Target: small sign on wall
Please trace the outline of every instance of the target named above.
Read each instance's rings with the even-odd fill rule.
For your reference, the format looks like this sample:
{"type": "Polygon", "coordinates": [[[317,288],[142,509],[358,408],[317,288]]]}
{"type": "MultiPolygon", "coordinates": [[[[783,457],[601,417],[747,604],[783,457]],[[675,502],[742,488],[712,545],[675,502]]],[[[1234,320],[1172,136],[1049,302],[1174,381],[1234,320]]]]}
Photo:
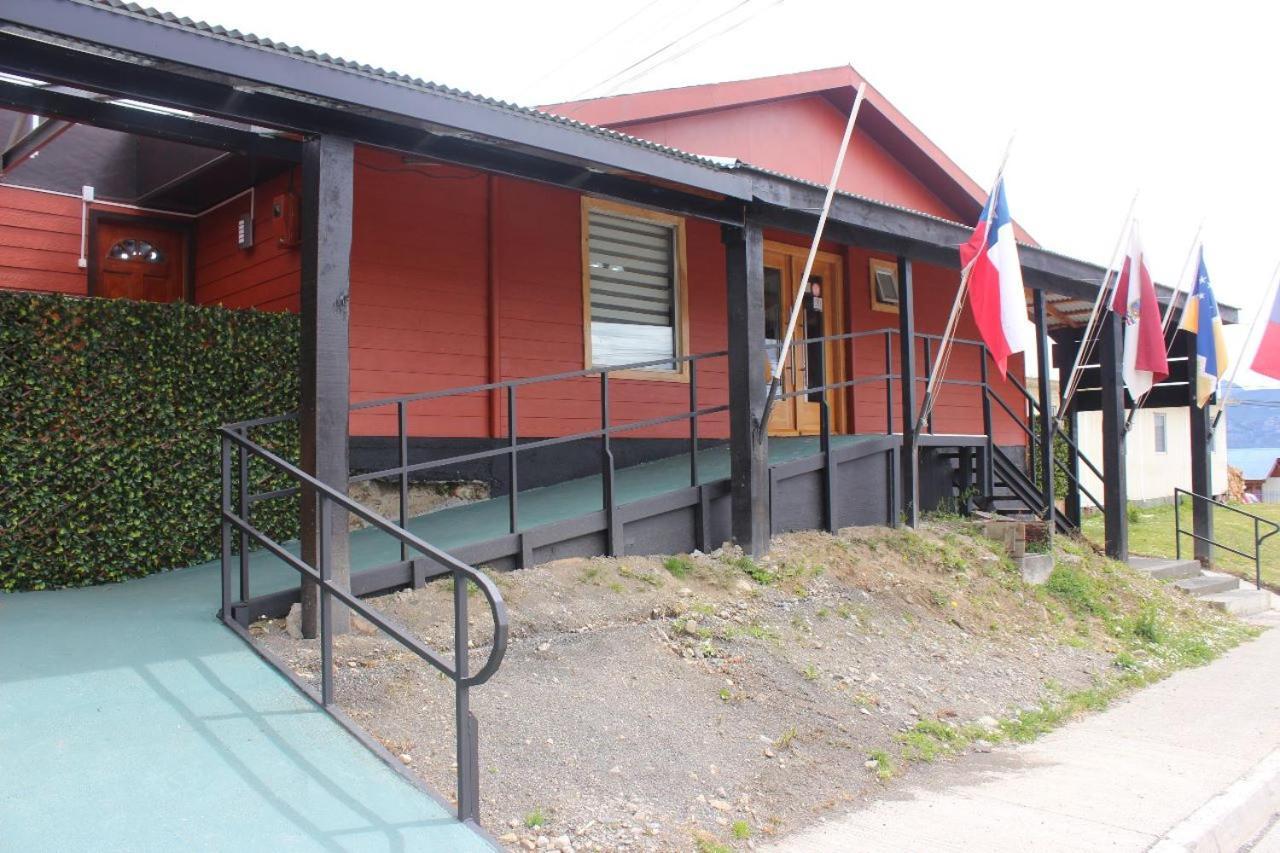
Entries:
{"type": "Polygon", "coordinates": [[[245,250],[253,248],[253,218],[251,213],[246,212],[237,219],[237,244],[240,249],[245,250]]]}

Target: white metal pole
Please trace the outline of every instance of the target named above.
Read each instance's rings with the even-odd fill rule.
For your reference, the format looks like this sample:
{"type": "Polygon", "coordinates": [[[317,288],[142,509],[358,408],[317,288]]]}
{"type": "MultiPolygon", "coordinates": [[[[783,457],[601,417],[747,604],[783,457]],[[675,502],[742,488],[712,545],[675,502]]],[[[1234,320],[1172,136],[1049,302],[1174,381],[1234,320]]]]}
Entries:
{"type": "MultiPolygon", "coordinates": [[[[1177,297],[1182,291],[1182,287],[1193,261],[1197,256],[1197,249],[1200,245],[1200,238],[1203,227],[1203,220],[1196,232],[1178,279],[1175,281],[1162,322],[1162,332],[1166,342],[1166,357],[1171,352],[1172,344],[1168,334],[1177,304],[1177,297]]],[[[1130,430],[1137,412],[1142,409],[1154,386],[1137,400],[1129,412],[1125,424],[1126,433],[1130,430]]],[[[1191,298],[1195,285],[1195,271],[1193,270],[1190,285],[1187,289],[1187,302],[1191,298]]]]}
{"type": "Polygon", "coordinates": [[[791,312],[787,328],[772,375],[768,394],[766,399],[761,427],[762,433],[767,427],[768,419],[789,352],[799,314],[803,308],[803,301],[834,196],[856,120],[865,96],[866,82],[862,81],[859,86],[844,132],[824,201],[805,264],[797,295],[791,312]]]}
{"type": "MultiPolygon", "coordinates": [[[[1067,388],[1063,390],[1063,397],[1058,410],[1057,425],[1060,429],[1079,382],[1079,374],[1088,350],[1093,349],[1090,344],[1092,332],[1099,313],[1099,307],[1104,304],[1105,298],[1113,287],[1112,278],[1131,226],[1138,193],[1135,192],[1103,279],[1099,286],[1099,290],[1068,378],[1067,388]]],[[[1114,273],[1118,280],[1119,272],[1114,273]]]]}
{"type": "MultiPolygon", "coordinates": [[[[980,255],[975,255],[961,271],[961,278],[956,295],[930,375],[920,413],[914,428],[918,432],[927,420],[932,408],[932,401],[937,387],[949,361],[949,356],[958,320],[967,292],[968,283],[972,269],[980,255]]],[[[987,217],[984,223],[982,245],[986,244],[989,238],[992,219],[995,215],[994,196],[1001,185],[1015,136],[1011,136],[997,171],[996,177],[989,195],[987,217]]]]}

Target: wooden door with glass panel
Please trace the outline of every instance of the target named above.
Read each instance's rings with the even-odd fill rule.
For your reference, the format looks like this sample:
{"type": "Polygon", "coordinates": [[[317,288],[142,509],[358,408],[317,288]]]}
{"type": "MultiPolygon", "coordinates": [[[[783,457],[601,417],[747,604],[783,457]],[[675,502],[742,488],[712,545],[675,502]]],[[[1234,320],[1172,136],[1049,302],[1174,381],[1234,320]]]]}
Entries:
{"type": "MultiPolygon", "coordinates": [[[[804,269],[806,249],[770,243],[766,248],[764,262],[765,341],[769,376],[781,355],[780,348],[793,307],[800,296],[799,283],[804,269]]],[[[810,275],[810,291],[805,297],[793,340],[800,340],[836,334],[842,324],[841,285],[841,264],[839,256],[819,252],[810,275]]],[[[817,343],[799,346],[793,345],[783,373],[779,394],[822,385],[819,359],[825,355],[828,383],[843,377],[843,366],[839,355],[847,350],[839,345],[817,343]]],[[[812,435],[820,433],[820,391],[777,400],[770,418],[769,431],[771,435],[812,435]]],[[[843,391],[837,390],[829,396],[833,430],[839,431],[843,425],[843,391]]]]}
{"type": "Polygon", "coordinates": [[[114,217],[96,219],[93,230],[93,296],[163,302],[182,301],[185,297],[187,233],[183,224],[172,225],[142,218],[114,217]]]}

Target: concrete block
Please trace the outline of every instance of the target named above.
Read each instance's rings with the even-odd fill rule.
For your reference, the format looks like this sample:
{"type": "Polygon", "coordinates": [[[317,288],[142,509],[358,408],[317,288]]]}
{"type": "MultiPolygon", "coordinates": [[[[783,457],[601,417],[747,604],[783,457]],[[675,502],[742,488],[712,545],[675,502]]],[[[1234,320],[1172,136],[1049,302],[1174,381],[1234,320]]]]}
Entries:
{"type": "Polygon", "coordinates": [[[1026,582],[1035,585],[1041,585],[1047,581],[1054,568],[1054,559],[1052,554],[1025,554],[1017,561],[1020,567],[1022,579],[1026,582]]]}

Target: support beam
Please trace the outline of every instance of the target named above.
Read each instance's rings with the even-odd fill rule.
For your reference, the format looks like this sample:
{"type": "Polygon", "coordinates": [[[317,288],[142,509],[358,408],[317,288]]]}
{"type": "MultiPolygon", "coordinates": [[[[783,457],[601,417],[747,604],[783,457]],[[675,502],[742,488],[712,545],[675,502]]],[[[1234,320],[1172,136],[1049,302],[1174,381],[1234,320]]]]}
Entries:
{"type": "Polygon", "coordinates": [[[759,225],[749,222],[742,228],[726,226],[723,230],[727,271],[730,429],[732,530],[734,541],[749,555],[760,556],[768,550],[770,531],[770,507],[767,426],[761,422],[767,390],[767,361],[764,346],[764,299],[763,232],[759,225]]]}
{"type": "Polygon", "coordinates": [[[1037,345],[1037,362],[1039,405],[1039,433],[1041,438],[1039,463],[1042,471],[1041,496],[1046,508],[1045,519],[1048,523],[1049,536],[1053,535],[1055,498],[1054,486],[1055,474],[1054,453],[1055,449],[1053,416],[1049,374],[1050,360],[1046,299],[1043,290],[1034,290],[1033,295],[1033,306],[1037,345]]]}
{"type": "MultiPolygon", "coordinates": [[[[323,135],[304,144],[302,172],[301,319],[302,324],[300,421],[302,468],[317,479],[345,494],[348,488],[349,340],[350,258],[352,240],[354,145],[350,140],[323,135]]],[[[301,502],[302,556],[310,565],[316,565],[322,532],[325,536],[331,578],[349,589],[350,565],[347,512],[329,504],[326,523],[318,517],[315,494],[304,491],[301,502]]],[[[316,637],[320,609],[318,588],[308,580],[302,587],[302,630],[305,637],[316,637]]],[[[335,604],[331,625],[335,632],[345,632],[349,626],[349,610],[335,604]]]]}
{"type": "Polygon", "coordinates": [[[898,259],[899,287],[899,332],[902,414],[902,510],[906,524],[913,528],[918,526],[920,485],[919,474],[919,454],[915,424],[917,415],[916,384],[915,325],[912,272],[912,260],[901,255],[898,259]]]}
{"type": "Polygon", "coordinates": [[[0,107],[137,135],[231,152],[298,162],[301,158],[301,143],[290,139],[275,137],[205,120],[149,111],[104,100],[56,91],[49,88],[0,83],[0,107]]]}
{"type": "MultiPolygon", "coordinates": [[[[1197,407],[1196,380],[1198,372],[1198,361],[1196,357],[1196,338],[1192,334],[1180,333],[1184,349],[1190,360],[1192,374],[1187,401],[1190,430],[1191,491],[1199,495],[1213,497],[1212,472],[1212,438],[1210,430],[1213,406],[1197,407]]],[[[1193,531],[1197,536],[1212,540],[1214,527],[1211,504],[1198,500],[1193,502],[1193,531]]],[[[1213,546],[1207,541],[1196,539],[1194,545],[1194,556],[1206,567],[1212,566],[1213,546]]]]}
{"type": "Polygon", "coordinates": [[[1124,425],[1126,417],[1125,392],[1122,374],[1122,321],[1119,315],[1109,310],[1104,310],[1099,333],[1101,337],[1100,345],[1104,495],[1105,552],[1115,560],[1128,561],[1127,475],[1124,425]]]}
{"type": "MultiPolygon", "coordinates": [[[[1082,513],[1081,494],[1079,485],[1080,469],[1079,454],[1072,445],[1068,445],[1066,464],[1068,471],[1066,482],[1066,491],[1063,496],[1065,513],[1071,524],[1079,531],[1082,524],[1082,513]]],[[[1060,335],[1054,338],[1055,345],[1053,357],[1058,373],[1059,403],[1068,383],[1075,354],[1076,342],[1067,336],[1060,335]]],[[[1063,421],[1063,428],[1076,447],[1080,444],[1078,413],[1076,406],[1072,404],[1063,421]]]]}
{"type": "MultiPolygon", "coordinates": [[[[30,158],[37,155],[42,148],[72,127],[71,123],[56,119],[41,117],[38,124],[26,133],[20,136],[0,153],[0,176],[8,176],[13,169],[30,158]]],[[[26,120],[28,116],[24,116],[19,120],[26,120]]]]}

